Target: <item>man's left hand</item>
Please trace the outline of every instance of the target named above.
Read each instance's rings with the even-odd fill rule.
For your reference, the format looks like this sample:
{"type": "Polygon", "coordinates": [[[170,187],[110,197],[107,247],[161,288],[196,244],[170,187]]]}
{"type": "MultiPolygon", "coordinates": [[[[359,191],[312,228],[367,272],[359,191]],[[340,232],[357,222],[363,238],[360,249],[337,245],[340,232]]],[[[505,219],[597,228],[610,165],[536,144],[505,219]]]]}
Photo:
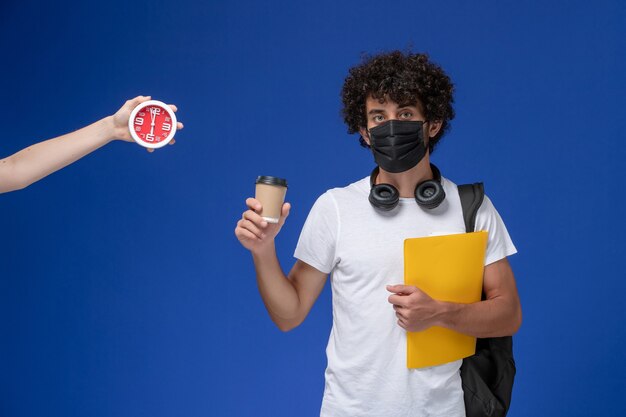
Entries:
{"type": "Polygon", "coordinates": [[[392,304],[397,316],[399,325],[406,330],[412,332],[417,332],[425,330],[434,325],[439,310],[437,301],[433,299],[417,287],[404,285],[387,285],[387,290],[393,294],[389,296],[388,301],[392,304]]]}

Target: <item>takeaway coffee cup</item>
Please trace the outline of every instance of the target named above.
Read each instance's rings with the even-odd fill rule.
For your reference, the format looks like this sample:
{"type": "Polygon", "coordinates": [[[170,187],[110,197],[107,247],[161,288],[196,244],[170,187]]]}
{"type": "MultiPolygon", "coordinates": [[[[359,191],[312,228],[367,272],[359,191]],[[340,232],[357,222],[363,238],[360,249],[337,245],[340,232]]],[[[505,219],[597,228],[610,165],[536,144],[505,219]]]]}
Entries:
{"type": "Polygon", "coordinates": [[[283,205],[287,189],[287,180],[270,176],[258,176],[256,180],[256,191],[255,198],[260,201],[262,208],[261,216],[269,223],[278,223],[281,213],[282,205],[283,205]]]}

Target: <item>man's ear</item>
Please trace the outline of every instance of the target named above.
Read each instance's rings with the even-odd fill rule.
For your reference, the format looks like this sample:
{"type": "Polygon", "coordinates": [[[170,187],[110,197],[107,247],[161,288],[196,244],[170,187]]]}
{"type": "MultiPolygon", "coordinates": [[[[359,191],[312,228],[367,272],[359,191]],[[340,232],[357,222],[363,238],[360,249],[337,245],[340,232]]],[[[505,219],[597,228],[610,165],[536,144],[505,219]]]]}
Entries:
{"type": "Polygon", "coordinates": [[[368,130],[365,128],[361,128],[360,127],[359,132],[367,144],[371,146],[370,143],[370,138],[368,130]]]}
{"type": "Polygon", "coordinates": [[[438,120],[434,121],[430,121],[428,124],[428,137],[431,138],[435,137],[438,134],[441,129],[442,125],[442,121],[436,121],[438,120]]]}

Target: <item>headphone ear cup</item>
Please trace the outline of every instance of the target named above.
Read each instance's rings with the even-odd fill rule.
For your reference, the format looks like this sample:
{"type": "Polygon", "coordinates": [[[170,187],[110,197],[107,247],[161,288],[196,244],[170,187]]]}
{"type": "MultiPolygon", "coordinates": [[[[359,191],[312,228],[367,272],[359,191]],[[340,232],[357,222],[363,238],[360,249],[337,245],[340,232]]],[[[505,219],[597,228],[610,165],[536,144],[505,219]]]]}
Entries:
{"type": "Polygon", "coordinates": [[[419,206],[428,209],[433,209],[439,206],[445,200],[445,192],[441,183],[441,182],[434,180],[427,180],[418,185],[415,190],[415,199],[419,206]]]}
{"type": "Polygon", "coordinates": [[[398,203],[399,199],[399,193],[396,188],[389,184],[378,184],[371,187],[369,198],[370,203],[376,208],[385,211],[389,211],[396,207],[398,203]]]}

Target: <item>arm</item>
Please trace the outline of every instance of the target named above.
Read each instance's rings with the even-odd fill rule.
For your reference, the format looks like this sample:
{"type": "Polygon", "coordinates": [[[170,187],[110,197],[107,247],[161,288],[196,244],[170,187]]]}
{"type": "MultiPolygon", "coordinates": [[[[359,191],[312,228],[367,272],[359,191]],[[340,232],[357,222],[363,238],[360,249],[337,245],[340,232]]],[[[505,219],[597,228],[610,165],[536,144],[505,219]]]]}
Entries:
{"type": "Polygon", "coordinates": [[[522,319],[521,307],[513,273],[507,259],[504,258],[485,267],[483,286],[486,299],[477,303],[463,304],[445,302],[434,300],[422,291],[415,287],[399,285],[395,286],[389,286],[388,290],[395,293],[389,297],[389,302],[394,304],[399,325],[409,331],[420,331],[435,325],[450,329],[479,338],[505,336],[514,334],[520,327],[522,319]]]}
{"type": "Polygon", "coordinates": [[[303,322],[323,288],[328,275],[299,260],[295,263],[288,276],[284,274],[278,260],[275,249],[274,240],[289,213],[290,207],[289,202],[283,206],[281,218],[278,224],[269,224],[260,217],[261,204],[256,199],[248,199],[247,203],[250,209],[244,213],[235,230],[235,234],[243,246],[251,251],[256,271],[258,288],[267,310],[273,322],[283,331],[288,331],[296,327],[303,322]]]}
{"type": "MultiPolygon", "coordinates": [[[[90,153],[116,139],[133,142],[128,129],[128,120],[133,109],[141,103],[151,98],[140,96],[126,102],[113,116],[106,117],[88,126],[71,133],[35,144],[16,153],[0,161],[0,193],[22,189],[54,172],[63,168],[90,153]]],[[[182,130],[183,124],[179,123],[177,128],[182,130]]],[[[172,109],[176,111],[176,106],[171,105],[172,109]]]]}

